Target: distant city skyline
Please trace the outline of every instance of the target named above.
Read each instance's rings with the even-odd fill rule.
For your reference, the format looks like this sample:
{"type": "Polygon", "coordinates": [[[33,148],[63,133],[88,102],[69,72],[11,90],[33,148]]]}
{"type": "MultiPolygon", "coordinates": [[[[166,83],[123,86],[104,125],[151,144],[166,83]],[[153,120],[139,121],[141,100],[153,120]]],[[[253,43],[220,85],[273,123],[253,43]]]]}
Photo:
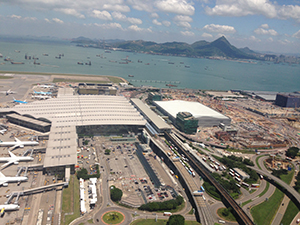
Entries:
{"type": "Polygon", "coordinates": [[[136,40],[140,39],[158,42],[168,42],[177,41],[191,43],[201,40],[212,41],[223,35],[234,45],[239,48],[248,47],[254,50],[284,53],[300,53],[300,0],[280,0],[276,1],[266,0],[196,0],[192,1],[182,0],[91,0],[87,1],[79,0],[66,0],[62,1],[54,0],[0,0],[0,35],[13,35],[52,36],[62,38],[73,38],[82,36],[93,39],[115,39],[136,40]]]}

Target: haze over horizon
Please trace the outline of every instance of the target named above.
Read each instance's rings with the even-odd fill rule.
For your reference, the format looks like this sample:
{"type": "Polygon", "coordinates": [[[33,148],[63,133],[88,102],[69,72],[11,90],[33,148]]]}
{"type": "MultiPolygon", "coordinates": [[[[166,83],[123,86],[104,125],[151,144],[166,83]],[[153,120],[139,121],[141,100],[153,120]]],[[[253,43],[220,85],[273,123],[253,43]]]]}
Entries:
{"type": "Polygon", "coordinates": [[[0,0],[0,35],[12,35],[51,36],[68,39],[82,36],[93,39],[113,39],[136,40],[140,39],[162,43],[175,41],[191,43],[201,40],[212,41],[224,35],[231,44],[239,48],[248,47],[253,50],[266,51],[282,53],[300,53],[300,0],[281,0],[277,1],[265,0],[196,0],[193,1],[179,0],[94,0],[87,1],[79,0],[68,0],[64,1],[52,0],[0,0]]]}

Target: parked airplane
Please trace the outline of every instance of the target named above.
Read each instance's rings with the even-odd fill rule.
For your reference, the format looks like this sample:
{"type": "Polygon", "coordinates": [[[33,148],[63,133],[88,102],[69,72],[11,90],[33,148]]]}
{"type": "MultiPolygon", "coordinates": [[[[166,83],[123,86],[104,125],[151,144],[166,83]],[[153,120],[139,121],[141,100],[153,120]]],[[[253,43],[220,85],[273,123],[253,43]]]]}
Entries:
{"type": "Polygon", "coordinates": [[[52,95],[52,92],[44,92],[42,91],[38,92],[34,90],[34,94],[38,94],[47,95],[52,95]]]}
{"type": "Polygon", "coordinates": [[[26,145],[37,145],[40,143],[36,141],[21,141],[17,138],[15,136],[15,142],[6,142],[0,141],[0,146],[13,146],[8,150],[12,150],[18,147],[22,148],[26,145]]]}
{"type": "Polygon", "coordinates": [[[13,91],[10,90],[12,89],[10,89],[6,91],[0,91],[0,93],[3,93],[7,95],[17,93],[13,91]]]}
{"type": "Polygon", "coordinates": [[[0,132],[3,136],[4,134],[7,130],[8,129],[3,129],[1,128],[0,132]]]}
{"type": "Polygon", "coordinates": [[[5,187],[9,186],[8,185],[8,183],[15,182],[27,181],[29,179],[26,177],[17,176],[15,177],[6,177],[1,171],[0,174],[0,185],[1,185],[5,187]]]}
{"type": "Polygon", "coordinates": [[[13,100],[14,98],[13,102],[24,104],[25,104],[29,103],[25,100],[26,101],[16,100],[14,97],[13,100]]]}
{"type": "Polygon", "coordinates": [[[30,98],[37,99],[42,99],[43,100],[53,98],[51,96],[47,95],[34,95],[30,98]]]}
{"type": "Polygon", "coordinates": [[[54,86],[52,85],[39,85],[39,87],[46,88],[54,88],[54,86]]]}
{"type": "Polygon", "coordinates": [[[18,162],[27,161],[33,161],[34,159],[33,157],[29,156],[17,156],[10,151],[8,151],[10,155],[10,157],[0,157],[0,162],[8,162],[4,164],[0,167],[3,168],[4,168],[10,165],[10,164],[14,164],[16,165],[20,163],[18,162]]]}
{"type": "Polygon", "coordinates": [[[4,205],[0,205],[1,213],[0,211],[0,216],[3,217],[3,216],[6,210],[7,211],[17,210],[21,207],[19,205],[15,204],[6,204],[4,205]]]}

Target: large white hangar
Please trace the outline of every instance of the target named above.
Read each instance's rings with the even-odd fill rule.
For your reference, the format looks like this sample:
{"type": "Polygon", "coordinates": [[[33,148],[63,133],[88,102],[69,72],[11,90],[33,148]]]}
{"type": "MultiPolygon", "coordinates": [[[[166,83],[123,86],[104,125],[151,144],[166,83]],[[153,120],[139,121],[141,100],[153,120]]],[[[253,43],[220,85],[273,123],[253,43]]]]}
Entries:
{"type": "Polygon", "coordinates": [[[232,120],[228,117],[202,104],[197,102],[193,102],[180,100],[175,100],[171,101],[155,101],[154,103],[158,109],[166,115],[168,115],[171,120],[175,123],[175,121],[176,117],[179,112],[190,112],[198,121],[198,126],[203,127],[209,127],[213,126],[218,125],[222,123],[226,125],[230,125],[231,121],[232,120]]]}
{"type": "Polygon", "coordinates": [[[42,101],[37,101],[26,104],[21,104],[11,108],[4,108],[0,109],[0,114],[12,115],[13,123],[33,129],[34,123],[41,127],[41,121],[44,126],[51,124],[48,143],[44,163],[44,169],[46,173],[63,172],[68,166],[73,171],[74,167],[77,163],[77,140],[79,134],[92,135],[110,135],[130,132],[135,133],[141,132],[142,128],[144,128],[147,122],[126,98],[122,96],[92,95],[73,95],[73,89],[69,88],[59,89],[58,97],[42,101]],[[33,121],[29,124],[27,121],[33,121]]]}

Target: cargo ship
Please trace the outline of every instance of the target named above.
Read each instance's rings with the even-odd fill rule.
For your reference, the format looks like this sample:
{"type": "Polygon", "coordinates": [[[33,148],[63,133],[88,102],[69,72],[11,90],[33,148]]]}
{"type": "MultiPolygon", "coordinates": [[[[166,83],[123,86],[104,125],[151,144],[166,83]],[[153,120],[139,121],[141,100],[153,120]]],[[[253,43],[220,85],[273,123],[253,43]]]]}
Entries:
{"type": "Polygon", "coordinates": [[[177,85],[167,84],[166,85],[166,86],[171,87],[177,87],[177,85]]]}
{"type": "Polygon", "coordinates": [[[128,77],[134,77],[134,75],[128,75],[128,77]]]}
{"type": "Polygon", "coordinates": [[[24,62],[15,62],[11,61],[11,64],[24,64],[24,62]]]}

